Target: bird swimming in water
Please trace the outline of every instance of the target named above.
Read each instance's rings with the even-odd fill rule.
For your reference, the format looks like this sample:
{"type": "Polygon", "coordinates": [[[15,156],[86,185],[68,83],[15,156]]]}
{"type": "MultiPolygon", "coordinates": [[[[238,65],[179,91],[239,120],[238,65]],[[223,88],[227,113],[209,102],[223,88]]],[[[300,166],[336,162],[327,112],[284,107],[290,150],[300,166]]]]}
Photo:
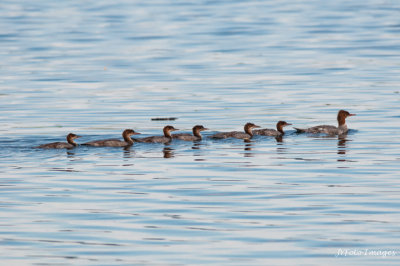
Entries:
{"type": "Polygon", "coordinates": [[[348,129],[346,123],[346,118],[350,116],[354,116],[357,114],[352,114],[347,111],[343,110],[340,110],[337,115],[338,127],[331,125],[321,125],[308,128],[305,129],[295,128],[297,131],[297,133],[304,133],[319,134],[321,133],[331,135],[340,135],[346,133],[347,133],[348,129]]]}
{"type": "Polygon", "coordinates": [[[286,133],[283,131],[283,127],[290,125],[293,125],[284,121],[279,121],[276,125],[277,130],[273,129],[267,129],[269,128],[263,129],[253,130],[253,133],[256,135],[270,136],[274,136],[276,137],[284,135],[286,133]]]}
{"type": "Polygon", "coordinates": [[[172,131],[176,131],[179,129],[175,129],[173,126],[167,125],[169,126],[165,126],[163,129],[164,136],[152,136],[144,138],[135,139],[135,141],[139,142],[150,143],[167,143],[172,141],[172,137],[171,133],[172,131]]]}
{"type": "Polygon", "coordinates": [[[75,147],[79,145],[78,144],[74,142],[74,139],[80,138],[81,136],[76,135],[72,133],[69,133],[66,138],[67,139],[67,143],[63,142],[56,142],[45,144],[40,145],[34,148],[52,149],[58,149],[65,148],[70,149],[75,147]]]}
{"type": "Polygon", "coordinates": [[[197,125],[192,128],[193,135],[185,133],[178,134],[174,134],[171,136],[175,139],[177,139],[187,141],[197,141],[202,140],[201,131],[208,130],[208,128],[205,128],[201,125],[197,125]]]}
{"type": "Polygon", "coordinates": [[[82,144],[83,145],[99,147],[123,147],[133,145],[134,142],[131,137],[133,135],[141,134],[137,132],[136,132],[132,129],[127,129],[123,131],[122,136],[124,140],[123,141],[118,139],[108,139],[92,141],[82,144]]]}
{"type": "Polygon", "coordinates": [[[214,139],[223,139],[230,138],[245,139],[249,139],[253,137],[253,131],[252,133],[253,128],[260,128],[260,126],[258,126],[252,123],[246,123],[244,127],[244,132],[235,131],[229,132],[223,132],[215,134],[211,136],[210,137],[214,139]]]}

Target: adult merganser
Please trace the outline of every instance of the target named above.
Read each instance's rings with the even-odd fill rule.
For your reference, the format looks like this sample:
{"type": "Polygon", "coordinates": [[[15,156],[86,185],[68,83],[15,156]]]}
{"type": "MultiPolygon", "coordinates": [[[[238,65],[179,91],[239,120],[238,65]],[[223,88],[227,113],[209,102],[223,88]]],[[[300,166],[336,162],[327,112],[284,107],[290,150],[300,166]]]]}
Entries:
{"type": "Polygon", "coordinates": [[[109,139],[99,140],[88,142],[81,145],[84,145],[100,147],[123,147],[133,145],[134,141],[132,140],[131,135],[136,135],[141,133],[136,132],[132,129],[127,129],[123,131],[122,136],[124,140],[125,141],[122,141],[118,139],[109,139]]]}
{"type": "Polygon", "coordinates": [[[186,141],[193,141],[202,140],[201,131],[208,130],[208,128],[205,128],[201,125],[195,125],[192,130],[193,134],[194,135],[192,135],[185,133],[178,134],[174,134],[171,136],[175,139],[178,139],[186,141]]]}
{"type": "Polygon", "coordinates": [[[235,131],[229,132],[223,132],[215,134],[211,136],[210,137],[214,139],[221,139],[232,138],[245,139],[249,139],[253,137],[253,134],[252,129],[255,128],[260,128],[260,126],[258,126],[252,123],[246,123],[244,127],[244,132],[235,131]]]}
{"type": "Polygon", "coordinates": [[[284,135],[286,133],[283,131],[283,127],[290,125],[293,125],[284,121],[279,121],[276,125],[277,130],[273,129],[267,129],[269,128],[263,129],[255,130],[252,132],[256,135],[270,136],[274,136],[276,137],[284,135]]]}
{"type": "Polygon", "coordinates": [[[62,142],[56,142],[45,144],[40,145],[34,148],[54,149],[58,149],[65,148],[70,149],[76,147],[78,144],[74,142],[74,139],[82,137],[71,133],[69,133],[66,138],[68,143],[62,142]]]}
{"type": "Polygon", "coordinates": [[[144,138],[136,139],[134,139],[138,142],[153,143],[167,143],[171,141],[172,141],[171,131],[176,131],[179,129],[175,129],[173,126],[167,125],[169,126],[165,126],[163,129],[164,136],[153,136],[144,138]]]}
{"type": "Polygon", "coordinates": [[[343,110],[340,110],[337,115],[338,127],[337,127],[330,125],[321,125],[308,128],[305,129],[295,128],[297,131],[297,133],[306,133],[317,134],[321,133],[331,135],[338,135],[346,133],[348,130],[346,123],[346,118],[350,116],[354,116],[357,114],[352,114],[347,111],[343,110]]]}

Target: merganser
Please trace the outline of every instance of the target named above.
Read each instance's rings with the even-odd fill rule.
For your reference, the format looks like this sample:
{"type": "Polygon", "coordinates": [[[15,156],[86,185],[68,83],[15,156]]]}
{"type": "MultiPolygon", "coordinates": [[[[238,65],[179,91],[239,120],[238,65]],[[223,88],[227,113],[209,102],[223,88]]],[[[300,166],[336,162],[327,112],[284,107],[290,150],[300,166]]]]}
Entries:
{"type": "Polygon", "coordinates": [[[338,127],[337,127],[330,125],[322,125],[316,126],[309,128],[304,129],[296,128],[298,134],[299,133],[306,133],[317,134],[322,133],[330,135],[338,135],[346,133],[348,130],[346,123],[346,118],[350,116],[354,116],[357,114],[352,114],[347,111],[343,110],[340,110],[337,115],[338,127]]]}
{"type": "Polygon", "coordinates": [[[169,126],[165,126],[163,129],[164,136],[153,136],[144,138],[136,139],[134,139],[138,142],[153,143],[167,143],[171,141],[172,141],[171,131],[176,131],[179,129],[175,129],[173,126],[167,125],[169,126]]]}
{"type": "Polygon", "coordinates": [[[193,141],[202,140],[201,131],[208,130],[208,128],[205,128],[201,125],[197,125],[192,128],[193,135],[185,133],[178,134],[174,134],[171,136],[175,139],[178,139],[186,141],[193,141]]]}
{"type": "Polygon", "coordinates": [[[132,140],[131,135],[136,135],[141,133],[136,132],[132,129],[127,129],[123,131],[122,136],[124,140],[125,141],[122,141],[118,139],[109,139],[99,140],[88,142],[81,145],[84,145],[100,147],[123,147],[133,145],[134,141],[132,140]]]}
{"type": "Polygon", "coordinates": [[[252,123],[246,123],[244,127],[244,133],[242,132],[237,131],[227,132],[223,132],[215,134],[211,136],[210,137],[214,139],[221,139],[232,138],[245,139],[249,139],[253,137],[253,134],[252,129],[255,128],[260,128],[260,126],[258,126],[252,123]]]}
{"type": "Polygon", "coordinates": [[[74,142],[74,139],[80,138],[81,136],[76,135],[72,133],[69,133],[66,138],[67,139],[67,143],[63,142],[56,142],[45,144],[40,145],[34,148],[54,149],[58,149],[65,148],[70,149],[76,147],[78,144],[74,142]]]}
{"type": "Polygon", "coordinates": [[[273,129],[267,129],[269,128],[263,129],[255,130],[252,132],[256,135],[270,136],[274,136],[276,137],[284,135],[286,133],[283,131],[283,127],[290,125],[293,125],[284,121],[279,121],[276,125],[277,130],[273,129]]]}

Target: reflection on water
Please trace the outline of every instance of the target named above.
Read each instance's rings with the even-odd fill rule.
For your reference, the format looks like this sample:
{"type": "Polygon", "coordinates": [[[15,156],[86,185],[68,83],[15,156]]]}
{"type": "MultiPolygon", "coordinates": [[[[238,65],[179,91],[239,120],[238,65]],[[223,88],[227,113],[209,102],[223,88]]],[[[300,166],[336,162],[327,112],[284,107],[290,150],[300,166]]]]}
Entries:
{"type": "Polygon", "coordinates": [[[75,151],[74,151],[70,149],[68,151],[68,148],[66,152],[67,154],[67,158],[72,159],[76,158],[75,157],[75,151]]]}
{"type": "Polygon", "coordinates": [[[203,145],[202,141],[194,141],[192,147],[193,150],[200,150],[201,148],[204,144],[203,145]]]}
{"type": "Polygon", "coordinates": [[[3,265],[120,265],[213,264],[279,265],[374,264],[396,264],[399,257],[359,256],[335,257],[339,248],[393,250],[399,246],[398,225],[400,215],[399,170],[399,92],[400,76],[398,72],[400,1],[194,1],[187,3],[181,1],[43,1],[3,1],[0,10],[0,78],[0,239],[3,265]],[[158,135],[167,122],[164,118],[173,118],[177,128],[191,128],[196,124],[208,124],[203,140],[194,142],[174,141],[166,145],[137,143],[130,147],[79,147],[69,150],[42,150],[31,148],[40,144],[64,139],[67,133],[76,132],[83,136],[80,143],[99,138],[121,138],[122,129],[132,128],[143,134],[158,135]],[[352,131],[346,136],[332,137],[295,134],[292,128],[281,138],[257,136],[246,142],[234,139],[217,141],[206,138],[216,131],[242,130],[248,120],[266,128],[281,120],[290,121],[297,127],[327,123],[334,124],[338,109],[346,109],[358,115],[347,122],[352,131]]]}
{"type": "Polygon", "coordinates": [[[206,159],[203,157],[207,157],[208,153],[208,152],[206,149],[208,148],[207,145],[206,141],[202,140],[203,141],[194,141],[191,148],[192,148],[194,159],[196,161],[203,161],[206,159]]]}
{"type": "Polygon", "coordinates": [[[173,158],[174,156],[174,149],[170,147],[164,147],[163,150],[163,158],[173,158]]]}
{"type": "Polygon", "coordinates": [[[276,136],[275,139],[277,142],[278,143],[282,143],[283,141],[283,137],[281,134],[280,136],[276,136]]]}
{"type": "Polygon", "coordinates": [[[133,158],[135,155],[134,148],[131,146],[126,146],[122,148],[123,150],[123,158],[127,159],[128,158],[133,158]]]}
{"type": "Polygon", "coordinates": [[[249,139],[245,139],[244,142],[245,143],[244,148],[244,157],[253,157],[254,155],[255,154],[251,152],[252,150],[253,145],[251,140],[249,139]]]}
{"type": "Polygon", "coordinates": [[[286,146],[283,141],[278,141],[276,144],[276,150],[277,154],[283,154],[287,153],[287,149],[288,150],[286,146]]]}
{"type": "Polygon", "coordinates": [[[345,155],[346,153],[346,142],[348,141],[347,138],[347,134],[342,134],[338,136],[338,144],[337,142],[338,152],[336,152],[340,155],[345,155]]]}

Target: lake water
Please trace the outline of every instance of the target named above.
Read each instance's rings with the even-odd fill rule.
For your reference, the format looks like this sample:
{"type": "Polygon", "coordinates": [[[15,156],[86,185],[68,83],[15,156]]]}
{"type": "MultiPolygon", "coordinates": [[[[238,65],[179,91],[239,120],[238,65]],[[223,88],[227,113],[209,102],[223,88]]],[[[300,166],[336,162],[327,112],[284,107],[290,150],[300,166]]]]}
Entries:
{"type": "Polygon", "coordinates": [[[231,265],[260,265],[399,264],[400,255],[400,2],[391,0],[349,1],[123,1],[5,1],[0,4],[0,254],[3,265],[180,265],[188,264],[231,265]],[[175,141],[169,145],[157,144],[136,144],[129,149],[80,147],[70,150],[37,150],[33,146],[54,141],[64,141],[69,131],[82,135],[78,142],[121,136],[122,129],[132,128],[145,136],[159,135],[163,126],[169,123],[188,133],[194,124],[201,124],[211,129],[206,136],[218,131],[241,130],[247,121],[272,129],[279,119],[300,127],[322,124],[336,124],[336,113],[341,108],[358,115],[347,120],[351,130],[345,138],[297,135],[291,127],[281,142],[269,137],[255,137],[250,143],[239,140],[204,140],[198,143],[175,141]],[[155,117],[177,117],[177,121],[151,121],[155,117]],[[397,255],[378,255],[395,250],[397,255]]]}

